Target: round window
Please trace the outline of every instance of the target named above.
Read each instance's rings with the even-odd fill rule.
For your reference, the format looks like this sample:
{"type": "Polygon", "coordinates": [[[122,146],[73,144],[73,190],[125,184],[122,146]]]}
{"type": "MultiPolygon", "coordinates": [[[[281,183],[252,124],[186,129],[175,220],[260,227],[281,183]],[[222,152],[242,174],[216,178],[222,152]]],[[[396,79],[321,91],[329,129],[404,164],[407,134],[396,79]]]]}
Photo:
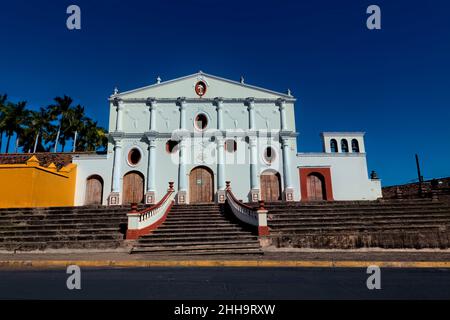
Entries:
{"type": "Polygon", "coordinates": [[[194,125],[198,130],[202,130],[206,129],[208,123],[208,119],[206,115],[201,113],[196,116],[194,125]]]}
{"type": "Polygon", "coordinates": [[[173,140],[169,140],[166,144],[166,151],[169,153],[174,153],[178,151],[178,149],[179,141],[173,140]]]}
{"type": "Polygon", "coordinates": [[[131,149],[128,155],[128,161],[130,165],[137,165],[141,159],[141,153],[138,148],[134,148],[132,149],[131,149]]]}
{"type": "Polygon", "coordinates": [[[271,164],[270,163],[274,162],[276,158],[276,154],[275,150],[271,147],[267,147],[264,152],[264,159],[267,163],[271,164]]]}

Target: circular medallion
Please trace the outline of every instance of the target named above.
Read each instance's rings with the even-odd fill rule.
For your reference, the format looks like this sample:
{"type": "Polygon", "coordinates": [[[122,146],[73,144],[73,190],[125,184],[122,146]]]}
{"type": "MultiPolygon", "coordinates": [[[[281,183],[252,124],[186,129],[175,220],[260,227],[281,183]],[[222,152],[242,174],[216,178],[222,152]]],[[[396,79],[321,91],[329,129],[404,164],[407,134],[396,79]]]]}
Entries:
{"type": "Polygon", "coordinates": [[[195,87],[195,91],[197,95],[201,97],[206,93],[207,87],[205,83],[206,82],[200,81],[196,83],[195,87]]]}

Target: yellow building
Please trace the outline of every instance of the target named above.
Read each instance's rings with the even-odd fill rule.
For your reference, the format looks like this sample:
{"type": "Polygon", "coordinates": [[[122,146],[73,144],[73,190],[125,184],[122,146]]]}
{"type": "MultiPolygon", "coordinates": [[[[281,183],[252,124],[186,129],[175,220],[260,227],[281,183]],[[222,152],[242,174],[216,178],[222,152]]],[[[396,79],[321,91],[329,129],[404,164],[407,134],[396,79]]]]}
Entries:
{"type": "Polygon", "coordinates": [[[0,208],[27,207],[74,206],[74,200],[77,166],[71,163],[64,166],[58,170],[55,164],[52,163],[46,167],[40,165],[38,158],[34,155],[25,162],[27,163],[17,164],[0,164],[0,208]]]}

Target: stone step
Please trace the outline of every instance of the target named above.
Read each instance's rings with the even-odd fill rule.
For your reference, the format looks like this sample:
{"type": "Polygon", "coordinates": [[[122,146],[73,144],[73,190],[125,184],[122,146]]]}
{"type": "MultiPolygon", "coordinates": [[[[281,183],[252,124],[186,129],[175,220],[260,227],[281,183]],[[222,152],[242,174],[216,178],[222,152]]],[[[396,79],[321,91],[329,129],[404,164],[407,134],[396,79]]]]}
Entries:
{"type": "Polygon", "coordinates": [[[173,247],[164,246],[162,247],[136,247],[132,249],[131,253],[144,252],[150,253],[163,252],[187,252],[200,251],[202,252],[206,250],[210,251],[221,250],[231,250],[235,252],[239,252],[239,250],[244,249],[249,249],[260,250],[259,243],[253,244],[235,244],[230,248],[230,244],[220,245],[214,245],[210,244],[204,245],[192,245],[173,247]]]}
{"type": "Polygon", "coordinates": [[[94,231],[98,229],[103,230],[105,229],[118,230],[120,229],[120,224],[93,224],[89,223],[69,224],[35,224],[15,223],[17,224],[0,225],[0,232],[16,230],[17,231],[26,231],[24,230],[36,231],[43,230],[41,231],[54,230],[79,230],[90,229],[94,231]]]}
{"type": "Polygon", "coordinates": [[[118,225],[122,224],[127,223],[127,219],[120,218],[118,219],[112,218],[110,219],[71,219],[55,220],[51,219],[31,220],[25,220],[17,219],[5,221],[0,222],[0,227],[8,225],[32,225],[36,226],[47,225],[84,225],[88,224],[97,225],[103,224],[108,225],[118,225]]]}
{"type": "Polygon", "coordinates": [[[337,218],[342,217],[344,218],[361,217],[367,218],[381,216],[391,217],[400,216],[430,216],[434,215],[445,216],[450,217],[450,212],[440,211],[432,211],[428,212],[424,211],[392,211],[384,212],[379,211],[370,213],[364,212],[340,212],[318,213],[300,213],[296,212],[284,213],[277,213],[269,212],[268,216],[272,219],[296,219],[320,217],[329,218],[337,218]]]}
{"type": "Polygon", "coordinates": [[[85,235],[94,234],[96,235],[119,234],[120,228],[105,228],[91,229],[85,228],[87,229],[57,229],[35,230],[15,230],[3,231],[5,230],[0,231],[0,242],[2,238],[5,239],[12,237],[29,236],[42,237],[40,236],[57,235],[61,236],[72,235],[85,235]]]}
{"type": "Polygon", "coordinates": [[[88,212],[90,213],[83,212],[85,213],[66,213],[52,214],[48,214],[44,212],[24,214],[21,213],[13,215],[9,214],[1,215],[0,217],[0,221],[4,219],[18,219],[38,217],[44,217],[50,219],[61,219],[73,217],[106,217],[104,218],[111,217],[127,217],[127,213],[123,212],[112,213],[106,212],[96,213],[88,212]]]}
{"type": "Polygon", "coordinates": [[[138,244],[139,248],[146,247],[162,247],[160,246],[169,247],[178,246],[201,245],[208,245],[212,244],[217,245],[229,245],[247,243],[256,243],[258,242],[257,238],[252,237],[254,238],[250,238],[246,241],[239,239],[240,240],[232,239],[228,240],[220,239],[213,240],[193,241],[186,241],[182,240],[178,241],[168,241],[163,243],[159,242],[149,242],[145,241],[143,242],[139,241],[138,244]]]}
{"type": "Polygon", "coordinates": [[[166,235],[156,236],[152,234],[144,236],[139,239],[139,243],[157,243],[162,242],[164,243],[182,241],[190,241],[194,242],[205,241],[214,241],[239,240],[244,241],[257,240],[256,236],[249,233],[245,234],[241,234],[238,236],[232,235],[226,236],[228,235],[191,235],[184,237],[171,237],[170,235],[166,235]]]}
{"type": "Polygon", "coordinates": [[[427,222],[431,222],[450,223],[450,217],[442,217],[436,216],[438,217],[379,217],[375,218],[355,217],[334,218],[332,219],[316,218],[294,219],[272,220],[268,220],[268,224],[273,226],[290,225],[317,224],[326,225],[331,224],[360,223],[408,223],[427,222]]]}
{"type": "Polygon", "coordinates": [[[439,230],[441,226],[439,225],[417,225],[411,226],[403,225],[399,226],[391,225],[383,226],[382,228],[374,226],[365,226],[357,225],[359,226],[355,226],[323,227],[297,227],[293,228],[273,229],[272,232],[293,233],[316,233],[334,231],[339,231],[343,232],[347,231],[368,232],[382,232],[388,230],[390,231],[395,230],[418,230],[427,229],[435,231],[439,230]]]}
{"type": "Polygon", "coordinates": [[[378,222],[374,223],[366,222],[359,222],[337,223],[332,223],[322,224],[318,223],[298,224],[273,225],[269,224],[269,227],[274,230],[283,230],[297,228],[316,228],[326,229],[334,227],[351,228],[355,227],[360,229],[375,228],[381,229],[394,227],[399,229],[404,228],[413,228],[417,225],[424,226],[438,226],[443,227],[450,226],[450,222],[440,223],[437,221],[418,222],[414,224],[402,223],[399,222],[397,223],[386,221],[388,222],[378,222]]]}
{"type": "Polygon", "coordinates": [[[366,219],[391,218],[398,218],[409,217],[413,218],[418,217],[424,218],[429,217],[439,217],[446,218],[450,219],[450,214],[443,212],[444,213],[439,212],[437,213],[407,213],[385,214],[387,213],[379,214],[349,214],[341,213],[333,215],[331,214],[293,214],[273,215],[269,214],[270,221],[301,221],[311,219],[322,219],[326,221],[330,220],[339,219],[353,219],[357,218],[366,219]]]}
{"type": "Polygon", "coordinates": [[[41,242],[66,241],[80,241],[103,240],[112,240],[117,241],[123,239],[123,235],[117,234],[103,234],[99,235],[91,234],[87,234],[83,235],[53,235],[39,236],[38,240],[35,236],[13,236],[6,238],[0,236],[0,245],[11,242],[13,243],[30,242],[41,242]]]}
{"type": "Polygon", "coordinates": [[[356,207],[315,207],[311,208],[295,207],[266,208],[269,212],[274,213],[286,213],[290,212],[309,213],[346,212],[374,212],[378,211],[382,212],[397,211],[440,211],[449,212],[450,208],[445,206],[421,206],[407,207],[403,206],[387,207],[382,207],[378,206],[374,207],[354,206],[356,207]]]}
{"type": "Polygon", "coordinates": [[[222,222],[205,222],[200,224],[198,223],[169,223],[165,222],[162,226],[159,227],[159,229],[168,229],[166,228],[181,229],[186,228],[186,230],[202,228],[202,229],[209,228],[207,229],[214,228],[227,228],[231,227],[241,229],[241,227],[237,225],[235,226],[228,224],[230,223],[222,222]]]}
{"type": "Polygon", "coordinates": [[[157,255],[166,256],[191,256],[195,255],[216,256],[222,256],[220,255],[227,256],[233,255],[244,256],[260,256],[265,253],[260,249],[241,249],[237,250],[233,249],[223,249],[221,250],[199,250],[193,251],[169,252],[147,252],[144,250],[135,251],[130,253],[140,254],[144,254],[142,255],[148,254],[152,256],[159,256],[157,255]]]}
{"type": "Polygon", "coordinates": [[[238,233],[244,231],[242,227],[236,226],[229,226],[225,227],[215,228],[209,227],[211,228],[206,229],[202,227],[196,227],[174,228],[170,228],[162,226],[152,232],[154,235],[163,234],[169,234],[173,236],[180,234],[206,234],[217,233],[221,234],[226,233],[238,233]]]}
{"type": "Polygon", "coordinates": [[[88,239],[90,240],[68,241],[42,241],[22,242],[0,243],[0,248],[12,251],[12,250],[27,251],[35,250],[56,249],[68,249],[66,248],[75,249],[113,249],[121,247],[123,245],[123,241],[119,240],[96,240],[88,239]]]}

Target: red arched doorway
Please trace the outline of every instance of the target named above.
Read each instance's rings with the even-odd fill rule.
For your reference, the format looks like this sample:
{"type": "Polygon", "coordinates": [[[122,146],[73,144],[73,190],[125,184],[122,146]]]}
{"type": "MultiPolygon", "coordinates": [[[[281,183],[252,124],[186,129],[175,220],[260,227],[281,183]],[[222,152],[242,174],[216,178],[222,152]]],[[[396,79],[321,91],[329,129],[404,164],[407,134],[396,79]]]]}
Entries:
{"type": "Polygon", "coordinates": [[[100,205],[102,204],[103,196],[103,180],[100,176],[96,175],[91,175],[93,176],[88,177],[86,181],[85,201],[85,205],[100,205]]]}
{"type": "Polygon", "coordinates": [[[264,171],[260,177],[260,182],[261,200],[268,202],[278,201],[281,200],[281,178],[279,173],[275,171],[264,171]]]}
{"type": "Polygon", "coordinates": [[[323,176],[321,174],[317,173],[312,173],[308,175],[307,180],[307,197],[309,201],[318,201],[327,200],[326,195],[325,180],[323,176]]]}
{"type": "Polygon", "coordinates": [[[125,204],[135,203],[139,203],[143,202],[144,196],[144,178],[142,174],[135,171],[133,171],[126,174],[123,179],[123,198],[122,203],[125,204]]]}
{"type": "Polygon", "coordinates": [[[189,192],[190,204],[197,203],[202,203],[213,202],[214,196],[214,187],[213,174],[211,170],[206,167],[201,166],[195,168],[191,170],[189,177],[189,192]]]}

